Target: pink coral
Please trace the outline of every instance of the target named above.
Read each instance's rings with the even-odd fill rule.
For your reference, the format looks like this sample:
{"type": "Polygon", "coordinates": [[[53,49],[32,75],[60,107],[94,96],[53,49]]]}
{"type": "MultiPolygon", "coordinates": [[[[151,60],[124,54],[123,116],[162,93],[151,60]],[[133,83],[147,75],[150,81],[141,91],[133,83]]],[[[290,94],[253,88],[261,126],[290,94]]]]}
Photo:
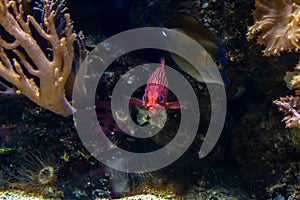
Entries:
{"type": "Polygon", "coordinates": [[[299,88],[300,84],[300,62],[296,65],[295,71],[286,73],[285,82],[286,80],[287,84],[290,89],[295,89],[295,94],[297,95],[296,97],[292,96],[288,97],[282,97],[278,100],[273,101],[279,108],[279,110],[284,112],[285,116],[283,120],[286,124],[286,127],[290,128],[292,127],[296,127],[300,128],[300,92],[299,88]]]}
{"type": "Polygon", "coordinates": [[[286,116],[283,118],[283,122],[284,120],[286,124],[286,127],[290,128],[295,127],[300,128],[300,98],[299,96],[295,97],[291,96],[286,96],[288,97],[281,97],[280,100],[275,100],[274,102],[279,108],[279,110],[284,112],[286,116]]]}

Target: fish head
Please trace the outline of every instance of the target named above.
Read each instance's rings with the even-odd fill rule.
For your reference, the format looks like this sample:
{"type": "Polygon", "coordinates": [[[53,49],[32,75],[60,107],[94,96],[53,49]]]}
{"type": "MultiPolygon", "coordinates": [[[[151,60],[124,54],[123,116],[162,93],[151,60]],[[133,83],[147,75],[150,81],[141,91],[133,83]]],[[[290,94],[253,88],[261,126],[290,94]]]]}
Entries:
{"type": "Polygon", "coordinates": [[[167,97],[168,89],[161,85],[157,84],[148,84],[146,88],[145,93],[143,97],[144,104],[148,111],[153,111],[153,114],[158,113],[158,109],[154,109],[159,105],[164,107],[166,105],[166,101],[167,97]]]}

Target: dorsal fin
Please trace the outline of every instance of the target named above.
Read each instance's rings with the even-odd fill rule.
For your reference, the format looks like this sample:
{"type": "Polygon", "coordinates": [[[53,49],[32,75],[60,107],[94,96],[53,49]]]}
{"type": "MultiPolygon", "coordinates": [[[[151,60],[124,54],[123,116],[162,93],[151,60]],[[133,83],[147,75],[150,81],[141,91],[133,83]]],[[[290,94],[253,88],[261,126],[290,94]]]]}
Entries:
{"type": "Polygon", "coordinates": [[[180,28],[188,30],[193,32],[198,35],[199,38],[204,38],[202,39],[208,40],[218,46],[220,45],[217,39],[209,29],[200,21],[194,16],[190,14],[182,12],[177,15],[168,23],[166,27],[169,28],[176,28],[180,29],[180,28]]]}
{"type": "Polygon", "coordinates": [[[163,57],[160,59],[160,63],[163,70],[164,70],[165,64],[165,58],[163,57]]]}

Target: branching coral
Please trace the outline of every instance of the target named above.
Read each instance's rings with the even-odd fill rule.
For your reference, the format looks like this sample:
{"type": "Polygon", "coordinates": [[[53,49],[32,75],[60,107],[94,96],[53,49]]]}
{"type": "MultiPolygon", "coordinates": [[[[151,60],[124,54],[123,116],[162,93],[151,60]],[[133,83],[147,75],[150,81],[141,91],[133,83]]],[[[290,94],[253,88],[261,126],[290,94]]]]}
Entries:
{"type": "Polygon", "coordinates": [[[284,122],[285,120],[286,126],[286,127],[290,128],[295,127],[300,128],[300,97],[295,97],[291,96],[289,97],[281,97],[280,100],[275,100],[274,103],[278,106],[280,110],[284,112],[286,116],[283,119],[284,122]]]}
{"type": "MultiPolygon", "coordinates": [[[[256,8],[253,14],[255,22],[255,24],[249,28],[248,36],[251,39],[257,36],[257,43],[267,46],[263,52],[265,56],[270,56],[271,54],[275,54],[279,55],[281,51],[290,50],[298,50],[300,47],[300,1],[292,0],[276,0],[272,1],[266,0],[256,0],[255,3],[256,8]]],[[[296,127],[300,128],[300,97],[287,96],[274,101],[274,102],[285,115],[284,120],[287,128],[296,127]]],[[[291,89],[295,89],[296,95],[300,95],[299,85],[300,87],[300,61],[294,72],[287,72],[286,80],[288,81],[288,87],[291,89]]]]}
{"type": "Polygon", "coordinates": [[[255,3],[256,8],[253,14],[255,22],[255,24],[249,28],[248,35],[250,39],[254,38],[257,34],[257,41],[258,43],[266,46],[266,48],[263,52],[265,56],[269,56],[272,54],[278,54],[282,51],[287,50],[298,50],[300,47],[300,6],[292,1],[290,0],[256,0],[255,3]]]}
{"type": "MultiPolygon", "coordinates": [[[[285,121],[287,127],[291,128],[294,127],[300,128],[300,97],[298,96],[295,97],[293,96],[281,97],[280,100],[275,100],[274,102],[279,108],[279,110],[284,112],[285,114],[283,121],[285,121]]],[[[289,78],[285,78],[288,83],[290,89],[295,89],[295,91],[296,95],[300,95],[300,89],[299,91],[300,81],[300,61],[296,67],[294,72],[287,72],[288,76],[288,77],[292,76],[290,81],[289,78]]]]}
{"type": "Polygon", "coordinates": [[[35,102],[43,107],[63,116],[68,116],[73,112],[73,108],[66,99],[64,91],[66,82],[70,74],[74,57],[74,43],[76,36],[73,30],[69,14],[63,14],[64,22],[63,28],[58,26],[55,22],[55,15],[57,14],[52,8],[53,2],[50,0],[45,0],[42,6],[43,15],[41,24],[33,17],[29,15],[24,16],[22,5],[18,6],[15,0],[0,0],[0,24],[13,39],[12,43],[9,39],[4,40],[2,34],[0,40],[0,76],[10,83],[14,85],[17,89],[18,94],[22,93],[35,102]],[[35,36],[36,33],[44,39],[48,45],[49,52],[45,53],[45,50],[41,46],[35,36]]]}
{"type": "Polygon", "coordinates": [[[300,92],[299,88],[300,86],[300,62],[299,62],[296,67],[294,72],[292,72],[293,76],[291,81],[290,84],[293,87],[291,88],[296,88],[297,90],[296,89],[296,94],[298,94],[299,96],[300,92]]]}

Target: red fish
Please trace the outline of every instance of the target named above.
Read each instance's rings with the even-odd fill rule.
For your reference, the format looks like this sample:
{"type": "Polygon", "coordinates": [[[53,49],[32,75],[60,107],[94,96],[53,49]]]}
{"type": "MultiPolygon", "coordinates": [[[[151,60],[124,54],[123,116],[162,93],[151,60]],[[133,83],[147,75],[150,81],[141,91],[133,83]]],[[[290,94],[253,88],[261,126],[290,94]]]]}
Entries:
{"type": "Polygon", "coordinates": [[[176,109],[180,108],[180,104],[177,100],[177,102],[168,102],[166,101],[168,96],[168,83],[164,68],[165,60],[163,57],[161,60],[161,66],[156,69],[150,76],[147,82],[145,92],[143,96],[142,100],[132,97],[131,98],[132,102],[143,106],[149,111],[153,114],[159,114],[164,108],[171,109],[176,109]]]}

